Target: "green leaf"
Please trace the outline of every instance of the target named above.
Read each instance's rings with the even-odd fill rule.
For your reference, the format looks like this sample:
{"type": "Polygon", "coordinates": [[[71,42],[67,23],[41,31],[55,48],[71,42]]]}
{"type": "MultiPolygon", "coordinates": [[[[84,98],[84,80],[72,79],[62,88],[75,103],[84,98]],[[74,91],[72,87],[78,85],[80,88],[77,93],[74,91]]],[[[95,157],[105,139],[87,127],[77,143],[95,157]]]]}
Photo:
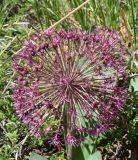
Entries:
{"type": "Polygon", "coordinates": [[[88,160],[89,158],[92,154],[94,150],[94,141],[89,137],[88,136],[84,144],[79,145],[81,146],[75,147],[73,149],[72,154],[73,160],[74,160],[75,157],[77,157],[77,159],[82,160],[88,160]]]}
{"type": "Polygon", "coordinates": [[[95,153],[90,156],[89,156],[88,160],[102,160],[101,152],[100,151],[96,151],[95,153]]]}
{"type": "Polygon", "coordinates": [[[135,77],[131,79],[130,84],[130,91],[134,92],[138,91],[138,77],[135,77]]]}
{"type": "Polygon", "coordinates": [[[0,155],[0,160],[5,160],[5,157],[4,157],[0,155]]]}
{"type": "Polygon", "coordinates": [[[44,157],[39,155],[34,152],[33,151],[29,159],[30,160],[46,160],[48,159],[44,157]]]}
{"type": "Polygon", "coordinates": [[[34,4],[35,2],[35,0],[28,0],[28,2],[34,4]]]}
{"type": "Polygon", "coordinates": [[[92,151],[94,146],[92,145],[87,145],[89,144],[85,145],[82,145],[78,147],[74,148],[73,149],[72,160],[74,160],[75,157],[77,157],[77,159],[82,160],[102,160],[101,152],[99,151],[97,151],[92,154],[92,151]]]}

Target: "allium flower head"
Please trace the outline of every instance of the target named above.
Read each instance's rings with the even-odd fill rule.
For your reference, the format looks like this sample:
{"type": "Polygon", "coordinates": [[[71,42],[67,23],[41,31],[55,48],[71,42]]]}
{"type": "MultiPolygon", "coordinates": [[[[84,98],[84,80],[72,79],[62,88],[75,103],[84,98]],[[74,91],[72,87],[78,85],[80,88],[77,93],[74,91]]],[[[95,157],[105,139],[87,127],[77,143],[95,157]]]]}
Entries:
{"type": "Polygon", "coordinates": [[[127,75],[125,64],[125,59],[126,51],[117,32],[104,29],[96,28],[95,31],[89,34],[85,32],[76,30],[68,32],[62,31],[59,32],[54,30],[45,31],[32,37],[26,44],[14,61],[13,67],[17,74],[17,83],[14,95],[16,110],[19,116],[30,129],[32,134],[44,135],[54,131],[55,135],[51,138],[54,142],[59,144],[60,135],[64,128],[64,119],[66,119],[66,125],[67,131],[66,140],[73,145],[77,145],[83,141],[87,135],[100,134],[110,129],[112,120],[116,119],[123,107],[127,93],[127,87],[125,83],[120,83],[120,79],[126,79],[127,75]],[[46,125],[55,120],[56,124],[52,124],[46,129],[46,125]]]}

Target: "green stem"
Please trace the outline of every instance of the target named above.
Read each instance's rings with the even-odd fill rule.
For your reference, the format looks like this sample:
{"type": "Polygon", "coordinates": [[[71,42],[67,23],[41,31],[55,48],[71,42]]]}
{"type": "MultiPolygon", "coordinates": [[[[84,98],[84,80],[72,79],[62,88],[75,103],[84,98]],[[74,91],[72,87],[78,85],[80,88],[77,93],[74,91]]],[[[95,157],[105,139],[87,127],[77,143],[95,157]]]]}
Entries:
{"type": "Polygon", "coordinates": [[[68,160],[73,160],[72,153],[72,146],[68,144],[67,145],[67,156],[68,160]]]}
{"type": "Polygon", "coordinates": [[[40,6],[37,0],[35,0],[35,4],[37,16],[39,22],[42,30],[43,32],[43,26],[40,16],[40,12],[39,8],[40,6]]]}
{"type": "Polygon", "coordinates": [[[132,0],[130,0],[131,8],[132,16],[133,26],[134,40],[135,46],[136,44],[136,33],[135,26],[135,22],[134,9],[134,1],[132,0]]]}

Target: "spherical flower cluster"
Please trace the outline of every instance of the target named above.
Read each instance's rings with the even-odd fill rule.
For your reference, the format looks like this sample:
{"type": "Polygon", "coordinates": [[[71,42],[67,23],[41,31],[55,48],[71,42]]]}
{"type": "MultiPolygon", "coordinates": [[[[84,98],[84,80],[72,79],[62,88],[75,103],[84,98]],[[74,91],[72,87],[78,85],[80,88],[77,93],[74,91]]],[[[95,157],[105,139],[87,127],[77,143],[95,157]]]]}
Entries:
{"type": "Polygon", "coordinates": [[[127,96],[127,85],[124,83],[127,77],[126,64],[125,58],[126,52],[125,48],[121,42],[118,32],[107,29],[97,28],[91,33],[76,30],[67,32],[65,31],[48,30],[36,35],[33,35],[30,40],[26,43],[24,47],[16,57],[13,64],[14,71],[16,72],[17,81],[14,94],[14,99],[17,113],[24,123],[29,127],[32,134],[44,136],[51,133],[55,133],[51,139],[54,144],[60,144],[61,135],[64,129],[66,129],[66,135],[65,137],[67,142],[72,145],[78,145],[85,140],[88,135],[98,135],[110,129],[112,121],[118,118],[119,113],[122,109],[127,96]],[[50,126],[46,127],[51,121],[54,122],[50,126]]]}

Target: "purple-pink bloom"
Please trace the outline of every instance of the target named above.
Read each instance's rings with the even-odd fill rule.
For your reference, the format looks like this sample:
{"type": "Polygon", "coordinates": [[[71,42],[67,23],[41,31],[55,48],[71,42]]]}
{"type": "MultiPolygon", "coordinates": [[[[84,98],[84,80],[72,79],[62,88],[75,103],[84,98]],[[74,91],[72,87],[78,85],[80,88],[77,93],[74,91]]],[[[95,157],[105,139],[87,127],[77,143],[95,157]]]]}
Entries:
{"type": "Polygon", "coordinates": [[[69,133],[67,136],[67,143],[73,146],[77,146],[78,145],[78,141],[73,135],[69,133]]]}
{"type": "Polygon", "coordinates": [[[32,36],[30,40],[26,43],[24,47],[16,57],[13,64],[13,67],[16,72],[17,77],[17,81],[14,94],[14,99],[17,113],[24,123],[29,127],[32,134],[36,134],[43,135],[54,131],[55,134],[53,138],[52,138],[55,144],[60,142],[57,135],[59,128],[63,131],[64,130],[63,119],[66,119],[67,123],[66,125],[67,131],[66,139],[70,144],[75,145],[89,134],[92,135],[94,130],[96,135],[104,132],[110,128],[112,121],[118,118],[120,111],[122,111],[127,95],[127,86],[126,79],[127,81],[126,59],[125,61],[126,52],[125,48],[120,39],[118,32],[114,31],[110,31],[107,29],[96,28],[93,33],[89,33],[77,30],[68,32],[64,31],[49,30],[32,36]],[[46,128],[46,126],[52,121],[56,121],[56,124],[50,124],[50,127],[46,128]]]}

